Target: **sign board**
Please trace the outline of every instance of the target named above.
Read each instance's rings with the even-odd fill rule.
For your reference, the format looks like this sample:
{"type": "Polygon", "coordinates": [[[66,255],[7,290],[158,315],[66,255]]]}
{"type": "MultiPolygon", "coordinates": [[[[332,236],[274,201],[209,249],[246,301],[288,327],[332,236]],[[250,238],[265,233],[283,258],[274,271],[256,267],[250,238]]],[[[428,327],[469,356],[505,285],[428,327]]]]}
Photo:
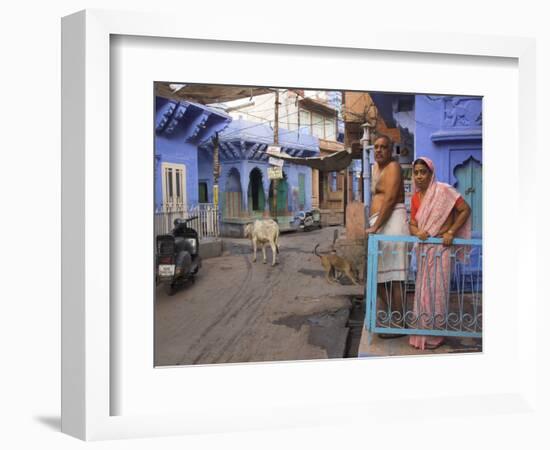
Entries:
{"type": "Polygon", "coordinates": [[[281,152],[281,147],[273,145],[267,147],[266,152],[268,154],[279,155],[281,152]]]}
{"type": "Polygon", "coordinates": [[[271,179],[282,179],[283,177],[282,167],[271,167],[267,169],[268,171],[268,178],[271,179]]]}
{"type": "Polygon", "coordinates": [[[284,160],[276,158],[270,157],[269,158],[269,164],[271,164],[275,166],[282,167],[283,167],[284,163],[284,160]]]}

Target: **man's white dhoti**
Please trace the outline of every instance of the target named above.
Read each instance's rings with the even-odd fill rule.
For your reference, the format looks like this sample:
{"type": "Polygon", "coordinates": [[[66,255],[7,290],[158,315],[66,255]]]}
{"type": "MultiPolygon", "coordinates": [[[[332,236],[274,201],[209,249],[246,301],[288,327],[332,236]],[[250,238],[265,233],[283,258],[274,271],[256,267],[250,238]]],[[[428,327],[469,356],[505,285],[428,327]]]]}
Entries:
{"type": "MultiPolygon", "coordinates": [[[[378,272],[377,279],[378,283],[390,281],[402,281],[406,280],[408,267],[407,244],[399,242],[379,242],[379,249],[382,253],[378,258],[378,272]]],[[[395,205],[391,215],[383,227],[379,229],[378,234],[389,235],[400,235],[409,236],[409,230],[406,209],[404,204],[400,203],[395,205]]],[[[369,225],[373,226],[378,216],[378,212],[369,218],[369,225]]]]}

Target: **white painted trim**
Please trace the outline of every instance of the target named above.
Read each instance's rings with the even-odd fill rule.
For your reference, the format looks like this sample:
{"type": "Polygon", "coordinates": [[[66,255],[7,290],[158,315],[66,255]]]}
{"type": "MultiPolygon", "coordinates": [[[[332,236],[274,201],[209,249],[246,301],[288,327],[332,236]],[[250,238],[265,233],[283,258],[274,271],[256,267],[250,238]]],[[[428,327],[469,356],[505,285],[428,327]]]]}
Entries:
{"type": "MultiPolygon", "coordinates": [[[[165,207],[168,203],[172,203],[174,205],[178,205],[183,204],[185,210],[188,203],[187,190],[187,168],[185,164],[174,163],[168,162],[162,162],[161,165],[162,192],[162,203],[165,207]],[[183,202],[179,203],[175,202],[168,202],[167,198],[166,187],[166,169],[169,168],[182,171],[182,178],[180,187],[182,192],[182,196],[183,202]]],[[[175,173],[174,172],[173,187],[175,190],[176,186],[175,173]]]]}

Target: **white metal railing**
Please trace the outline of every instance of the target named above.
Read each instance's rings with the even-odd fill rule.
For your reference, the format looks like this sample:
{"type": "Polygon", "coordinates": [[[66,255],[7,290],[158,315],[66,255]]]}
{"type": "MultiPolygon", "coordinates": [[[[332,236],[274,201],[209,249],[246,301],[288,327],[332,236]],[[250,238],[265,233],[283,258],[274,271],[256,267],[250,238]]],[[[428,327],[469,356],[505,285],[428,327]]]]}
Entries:
{"type": "Polygon", "coordinates": [[[155,210],[155,218],[154,222],[155,236],[168,233],[172,230],[175,218],[189,219],[194,218],[188,222],[188,225],[196,230],[200,239],[210,237],[219,237],[220,233],[219,216],[219,210],[214,204],[206,203],[202,203],[189,208],[185,204],[175,205],[162,205],[155,210]]]}

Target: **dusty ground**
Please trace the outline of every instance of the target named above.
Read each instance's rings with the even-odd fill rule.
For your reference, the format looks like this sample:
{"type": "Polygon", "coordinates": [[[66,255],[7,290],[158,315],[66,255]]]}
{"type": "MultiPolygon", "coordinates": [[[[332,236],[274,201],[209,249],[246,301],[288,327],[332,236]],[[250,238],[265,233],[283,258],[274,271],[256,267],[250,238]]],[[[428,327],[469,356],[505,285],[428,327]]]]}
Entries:
{"type": "Polygon", "coordinates": [[[362,286],[353,285],[343,278],[342,285],[329,284],[326,280],[318,257],[312,253],[315,245],[320,242],[319,252],[328,251],[333,239],[335,226],[309,232],[286,233],[281,236],[278,263],[275,267],[270,266],[271,250],[267,250],[268,264],[263,264],[260,251],[256,263],[252,262],[250,241],[243,239],[224,239],[224,254],[220,257],[205,260],[194,284],[189,283],[173,296],[168,298],[161,288],[157,289],[155,304],[155,365],[200,364],[338,358],[345,356],[349,331],[348,322],[351,308],[355,298],[362,295],[362,286]]]}

